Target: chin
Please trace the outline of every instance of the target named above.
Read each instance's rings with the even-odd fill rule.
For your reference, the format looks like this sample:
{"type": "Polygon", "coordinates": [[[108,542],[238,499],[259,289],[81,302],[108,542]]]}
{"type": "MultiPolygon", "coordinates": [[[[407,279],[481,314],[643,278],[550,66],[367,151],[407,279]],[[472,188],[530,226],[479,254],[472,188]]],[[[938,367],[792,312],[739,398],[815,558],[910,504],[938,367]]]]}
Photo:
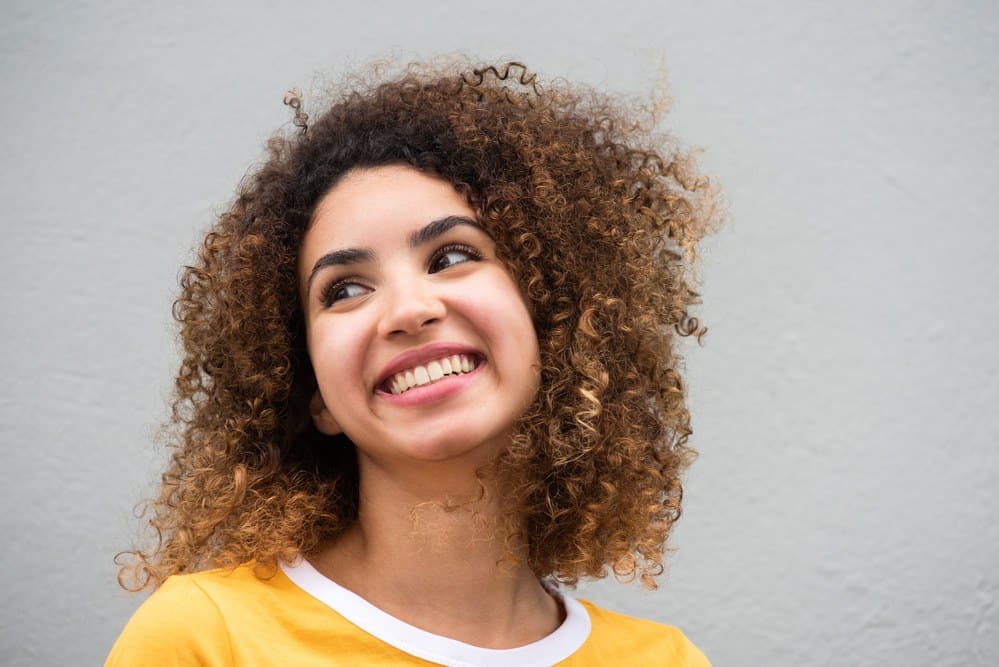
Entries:
{"type": "Polygon", "coordinates": [[[509,443],[509,434],[498,437],[484,437],[480,434],[473,435],[451,433],[409,441],[400,445],[400,449],[409,458],[430,463],[472,463],[477,467],[488,463],[501,449],[509,443]],[[479,443],[473,445],[468,443],[479,443]]]}

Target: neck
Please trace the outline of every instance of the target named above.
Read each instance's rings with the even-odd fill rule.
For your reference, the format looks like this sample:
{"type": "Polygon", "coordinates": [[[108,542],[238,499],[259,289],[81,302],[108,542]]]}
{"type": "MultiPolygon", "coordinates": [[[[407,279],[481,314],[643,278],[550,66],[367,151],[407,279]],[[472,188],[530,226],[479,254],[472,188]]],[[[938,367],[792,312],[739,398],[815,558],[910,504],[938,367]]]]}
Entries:
{"type": "Polygon", "coordinates": [[[434,633],[486,648],[508,648],[534,642],[555,630],[561,621],[561,609],[523,561],[527,547],[506,532],[496,487],[487,481],[479,482],[474,475],[438,470],[428,485],[418,479],[400,480],[369,469],[361,474],[359,520],[313,559],[318,571],[400,620],[434,633]],[[516,564],[505,558],[507,543],[521,562],[516,564]]]}

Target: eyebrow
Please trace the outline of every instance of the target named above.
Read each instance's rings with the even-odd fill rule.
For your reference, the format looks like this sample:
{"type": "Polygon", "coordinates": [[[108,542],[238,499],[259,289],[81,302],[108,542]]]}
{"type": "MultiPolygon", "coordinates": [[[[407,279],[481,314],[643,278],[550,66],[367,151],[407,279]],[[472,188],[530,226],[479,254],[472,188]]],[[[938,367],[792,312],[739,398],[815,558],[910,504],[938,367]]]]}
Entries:
{"type": "MultiPolygon", "coordinates": [[[[307,281],[307,294],[311,293],[311,286],[317,273],[323,269],[333,266],[350,265],[373,261],[375,255],[374,251],[369,248],[347,248],[326,253],[315,262],[307,281]]],[[[481,231],[492,238],[475,220],[466,216],[449,216],[433,221],[412,233],[409,240],[410,247],[415,249],[430,242],[455,227],[461,225],[471,226],[481,231]]]]}
{"type": "Polygon", "coordinates": [[[433,221],[422,228],[414,232],[410,237],[410,246],[414,249],[429,242],[457,226],[462,225],[467,225],[472,226],[484,232],[480,225],[474,220],[465,216],[449,216],[442,219],[433,221]]]}

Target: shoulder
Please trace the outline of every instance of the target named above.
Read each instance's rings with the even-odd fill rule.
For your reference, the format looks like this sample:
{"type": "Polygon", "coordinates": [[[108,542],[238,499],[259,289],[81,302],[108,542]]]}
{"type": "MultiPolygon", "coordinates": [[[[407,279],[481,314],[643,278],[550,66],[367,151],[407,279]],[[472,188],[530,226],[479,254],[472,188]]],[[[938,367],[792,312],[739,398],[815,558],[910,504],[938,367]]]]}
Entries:
{"type": "Polygon", "coordinates": [[[233,659],[229,636],[224,617],[220,610],[218,596],[245,580],[245,575],[238,569],[230,573],[221,570],[169,577],[153,594],[142,603],[127,624],[112,648],[106,663],[106,667],[144,664],[152,654],[157,656],[157,665],[232,665],[233,659]]]}
{"type": "Polygon", "coordinates": [[[679,628],[622,614],[601,608],[585,600],[579,600],[586,610],[591,620],[591,634],[587,641],[588,649],[594,651],[594,658],[598,655],[604,659],[630,658],[633,664],[665,665],[681,667],[710,667],[710,663],[704,655],[684,634],[679,628]]]}

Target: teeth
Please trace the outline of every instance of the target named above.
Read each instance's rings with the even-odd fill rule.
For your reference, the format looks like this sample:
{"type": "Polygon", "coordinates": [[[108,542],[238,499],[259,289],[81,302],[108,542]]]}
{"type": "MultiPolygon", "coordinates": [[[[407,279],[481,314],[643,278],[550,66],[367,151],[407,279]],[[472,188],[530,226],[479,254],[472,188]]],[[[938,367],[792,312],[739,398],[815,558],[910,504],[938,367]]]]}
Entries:
{"type": "Polygon", "coordinates": [[[449,375],[456,375],[470,372],[476,368],[473,358],[467,355],[460,355],[456,354],[430,362],[424,366],[416,366],[393,376],[389,383],[391,393],[400,394],[415,386],[423,386],[437,381],[449,375]]]}

